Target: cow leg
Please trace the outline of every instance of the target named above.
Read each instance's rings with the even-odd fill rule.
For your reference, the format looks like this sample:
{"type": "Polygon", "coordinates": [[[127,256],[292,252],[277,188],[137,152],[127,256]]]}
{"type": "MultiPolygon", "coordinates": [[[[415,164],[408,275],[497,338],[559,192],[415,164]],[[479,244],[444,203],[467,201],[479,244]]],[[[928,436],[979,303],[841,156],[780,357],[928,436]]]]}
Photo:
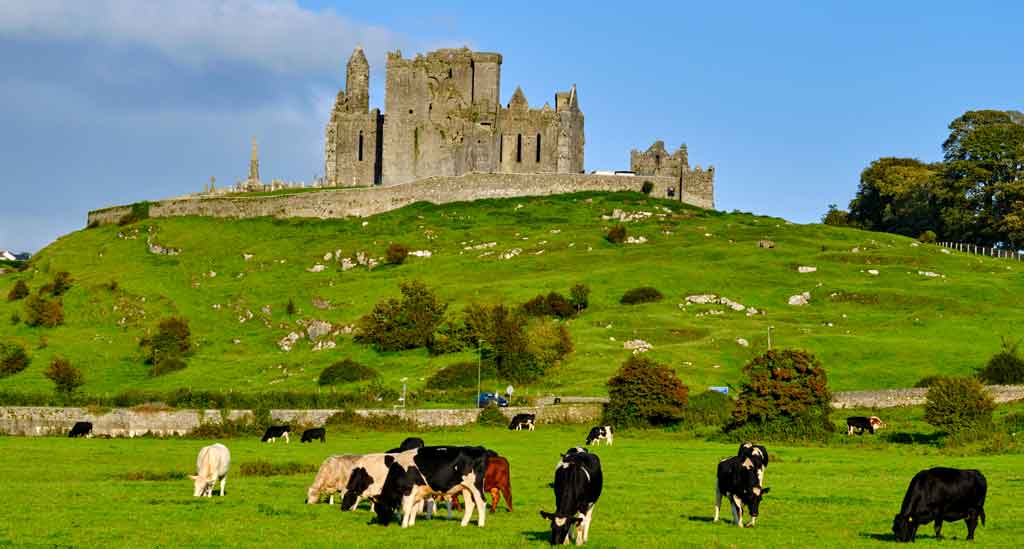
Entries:
{"type": "Polygon", "coordinates": [[[466,496],[466,513],[463,519],[463,527],[469,522],[472,512],[470,505],[471,500],[476,505],[478,516],[478,526],[483,528],[485,524],[486,504],[482,495],[477,489],[474,483],[470,483],[467,485],[463,485],[469,492],[466,496]]]}
{"type": "Polygon", "coordinates": [[[456,496],[451,496],[451,497],[447,499],[446,504],[447,502],[447,518],[449,521],[452,517],[452,505],[453,501],[457,502],[456,496]]]}
{"type": "Polygon", "coordinates": [[[497,505],[500,498],[500,494],[499,489],[495,487],[490,490],[490,494],[492,498],[491,513],[496,513],[497,505]]]}
{"type": "Polygon", "coordinates": [[[942,525],[942,519],[941,515],[936,518],[934,527],[935,531],[935,539],[942,539],[943,537],[941,533],[942,525]]]}
{"type": "Polygon", "coordinates": [[[736,523],[739,528],[743,528],[742,518],[743,514],[742,501],[737,495],[732,495],[731,500],[732,505],[734,514],[734,518],[736,519],[736,523]]]}
{"type": "Polygon", "coordinates": [[[287,431],[283,433],[283,435],[286,441],[286,443],[290,444],[290,437],[288,432],[287,431]]]}
{"type": "Polygon", "coordinates": [[[584,516],[582,522],[579,527],[582,531],[582,537],[584,543],[588,541],[589,537],[589,528],[591,523],[594,506],[591,506],[590,508],[584,516]]]}
{"type": "Polygon", "coordinates": [[[715,509],[713,522],[718,522],[719,518],[720,510],[720,506],[722,495],[720,489],[716,482],[715,497],[715,502],[714,507],[715,509]]]}
{"type": "Polygon", "coordinates": [[[967,526],[968,531],[967,540],[974,540],[974,533],[978,523],[978,519],[979,515],[977,511],[973,509],[968,511],[968,515],[965,519],[965,523],[967,526]]]}
{"type": "Polygon", "coordinates": [[[507,509],[509,512],[513,512],[511,490],[510,485],[506,484],[502,487],[502,491],[504,496],[507,509]]]}
{"type": "Polygon", "coordinates": [[[334,501],[334,495],[332,492],[329,497],[329,505],[333,505],[334,501]]]}
{"type": "Polygon", "coordinates": [[[461,526],[466,527],[469,522],[476,503],[476,499],[473,496],[471,492],[465,493],[465,511],[463,517],[461,521],[461,526]]]}
{"type": "Polygon", "coordinates": [[[223,497],[225,492],[226,481],[226,477],[225,477],[221,479],[220,486],[220,496],[223,497]]]}

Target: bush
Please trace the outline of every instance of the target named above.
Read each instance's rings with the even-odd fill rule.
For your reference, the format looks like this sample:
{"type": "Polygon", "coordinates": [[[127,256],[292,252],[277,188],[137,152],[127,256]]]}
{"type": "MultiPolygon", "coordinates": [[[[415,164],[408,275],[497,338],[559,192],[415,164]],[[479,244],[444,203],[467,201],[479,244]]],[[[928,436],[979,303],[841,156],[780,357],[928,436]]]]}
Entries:
{"type": "Polygon", "coordinates": [[[480,380],[492,380],[497,378],[497,372],[492,362],[467,362],[454,363],[442,368],[427,378],[426,388],[433,390],[446,390],[462,388],[476,388],[478,380],[478,365],[480,369],[480,380]]]}
{"type": "Polygon", "coordinates": [[[26,349],[22,345],[12,342],[7,343],[0,343],[0,378],[15,374],[22,371],[27,368],[31,361],[26,349]]]}
{"type": "Polygon", "coordinates": [[[30,291],[24,280],[18,280],[8,293],[7,300],[10,302],[22,299],[29,295],[30,291]]]}
{"type": "Polygon", "coordinates": [[[653,191],[654,187],[653,183],[649,181],[644,181],[642,184],[641,191],[643,194],[648,195],[653,191]]]}
{"type": "Polygon", "coordinates": [[[378,372],[372,368],[354,361],[350,357],[329,366],[322,371],[318,379],[318,383],[322,386],[348,383],[370,379],[378,377],[378,372]]]}
{"type": "Polygon", "coordinates": [[[15,311],[10,314],[9,320],[11,325],[16,325],[20,323],[21,322],[21,318],[18,312],[16,311],[15,311]]]}
{"type": "Polygon", "coordinates": [[[239,469],[241,476],[257,476],[261,477],[293,475],[304,474],[315,474],[318,470],[318,466],[314,464],[308,463],[288,462],[284,463],[272,463],[259,459],[254,462],[244,462],[240,465],[239,469]]]}
{"type": "Polygon", "coordinates": [[[428,345],[429,353],[434,356],[453,353],[461,352],[468,349],[476,349],[476,342],[465,323],[459,321],[447,320],[438,327],[438,328],[428,345]]]}
{"type": "Polygon", "coordinates": [[[937,236],[935,232],[931,230],[927,230],[922,232],[918,238],[919,242],[930,244],[936,242],[937,236]]]}
{"type": "Polygon", "coordinates": [[[609,401],[605,408],[605,417],[607,422],[618,427],[635,427],[665,425],[675,423],[683,418],[688,399],[688,388],[679,380],[674,371],[643,356],[632,356],[623,364],[614,377],[608,380],[609,401]]]}
{"type": "Polygon", "coordinates": [[[563,326],[553,330],[551,322],[541,321],[530,324],[526,315],[520,310],[511,310],[500,304],[491,306],[472,304],[463,311],[468,340],[481,345],[480,351],[484,361],[493,364],[500,379],[517,383],[527,383],[537,379],[566,354],[571,351],[572,346],[567,329],[563,326]]]}
{"type": "Polygon", "coordinates": [[[57,299],[50,300],[37,295],[30,295],[25,299],[24,312],[24,319],[27,325],[34,327],[42,327],[53,328],[64,323],[64,312],[61,300],[57,299]]]}
{"type": "Polygon", "coordinates": [[[590,287],[582,283],[576,283],[570,290],[569,304],[575,309],[578,314],[589,306],[590,287]]]}
{"type": "Polygon", "coordinates": [[[683,423],[692,426],[724,426],[730,421],[734,405],[732,400],[727,395],[714,391],[706,391],[690,398],[683,413],[683,423]]]}
{"type": "Polygon", "coordinates": [[[629,305],[636,304],[654,302],[662,300],[664,296],[660,291],[652,287],[639,287],[627,291],[620,300],[620,303],[629,305]]]}
{"type": "Polygon", "coordinates": [[[930,375],[920,379],[914,386],[916,388],[926,388],[930,387],[938,380],[942,379],[944,377],[940,375],[930,375]]]}
{"type": "Polygon", "coordinates": [[[59,297],[68,291],[72,286],[73,280],[69,272],[65,271],[60,271],[55,274],[52,282],[44,287],[52,296],[59,297]]]}
{"type": "Polygon", "coordinates": [[[144,220],[149,218],[150,203],[144,201],[132,204],[129,212],[122,216],[118,223],[118,224],[122,226],[144,220]]]}
{"type": "Polygon", "coordinates": [[[156,335],[142,338],[140,345],[144,350],[146,357],[145,361],[149,364],[156,364],[168,358],[181,358],[191,351],[190,330],[187,319],[180,317],[170,317],[160,321],[156,335]]]}
{"type": "Polygon", "coordinates": [[[992,416],[995,406],[993,399],[977,379],[968,377],[951,377],[937,380],[928,390],[925,408],[925,421],[937,428],[955,436],[968,435],[972,432],[990,432],[993,425],[992,416]]]}
{"type": "Polygon", "coordinates": [[[55,356],[50,366],[43,374],[54,383],[56,392],[62,395],[69,396],[79,387],[85,383],[81,371],[74,367],[69,360],[55,356]]]}
{"type": "Polygon", "coordinates": [[[186,368],[186,362],[181,358],[177,356],[164,356],[156,362],[151,367],[149,375],[152,377],[156,377],[167,374],[172,372],[181,370],[186,368]]]}
{"type": "Polygon", "coordinates": [[[835,428],[831,421],[831,394],[827,386],[827,376],[819,361],[810,353],[800,350],[769,350],[743,367],[747,378],[741,385],[729,430],[739,430],[747,436],[759,434],[763,437],[785,438],[789,440],[825,438],[835,428]]]}
{"type": "Polygon", "coordinates": [[[478,425],[492,427],[505,427],[509,424],[509,420],[499,409],[496,405],[492,404],[483,408],[480,412],[477,419],[478,425]]]}
{"type": "Polygon", "coordinates": [[[990,358],[985,367],[978,372],[978,376],[982,381],[992,384],[1019,384],[1024,383],[1024,360],[1018,352],[1020,341],[1012,344],[1004,339],[1001,351],[990,358]]]}
{"type": "Polygon", "coordinates": [[[531,316],[551,316],[563,319],[570,318],[576,313],[570,301],[560,294],[556,292],[551,292],[546,295],[538,295],[526,303],[522,307],[524,311],[531,316]]]}
{"type": "Polygon", "coordinates": [[[574,346],[570,335],[565,325],[556,322],[539,320],[528,324],[526,330],[527,344],[527,353],[534,357],[536,366],[540,369],[536,376],[528,379],[535,379],[557,364],[564,358],[573,352],[574,346]]]}
{"type": "Polygon", "coordinates": [[[296,306],[292,298],[289,298],[288,302],[286,305],[286,311],[287,315],[292,316],[296,314],[296,306]]]}
{"type": "Polygon", "coordinates": [[[617,225],[611,228],[606,235],[605,238],[609,243],[616,244],[620,244],[624,242],[626,238],[626,230],[625,226],[621,225],[617,225]]]}
{"type": "Polygon", "coordinates": [[[829,204],[827,212],[822,218],[822,223],[827,225],[836,226],[850,226],[852,225],[849,212],[838,208],[836,204],[829,204]]]}
{"type": "Polygon", "coordinates": [[[386,250],[386,259],[387,263],[395,265],[401,265],[406,259],[409,254],[409,249],[404,245],[396,243],[391,243],[386,250]]]}
{"type": "Polygon", "coordinates": [[[372,312],[362,317],[357,323],[358,331],[355,340],[360,342],[373,344],[379,351],[396,351],[429,346],[435,331],[442,321],[447,305],[439,301],[436,295],[422,281],[414,281],[400,284],[401,300],[392,298],[376,304],[372,312]]]}
{"type": "Polygon", "coordinates": [[[422,430],[421,426],[412,419],[408,419],[396,414],[376,414],[365,416],[356,413],[350,409],[346,409],[329,417],[325,423],[325,427],[331,427],[336,430],[374,431],[383,432],[399,432],[408,433],[422,430]]]}

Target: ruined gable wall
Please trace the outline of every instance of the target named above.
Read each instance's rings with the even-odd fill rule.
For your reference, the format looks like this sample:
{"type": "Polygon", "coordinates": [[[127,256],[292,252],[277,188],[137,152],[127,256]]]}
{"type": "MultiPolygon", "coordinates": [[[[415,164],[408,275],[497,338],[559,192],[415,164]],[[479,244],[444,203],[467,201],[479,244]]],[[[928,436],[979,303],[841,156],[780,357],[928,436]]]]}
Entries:
{"type": "Polygon", "coordinates": [[[378,110],[374,109],[366,114],[344,113],[333,116],[327,127],[326,141],[328,144],[325,156],[325,178],[329,184],[337,186],[368,186],[379,182],[381,172],[380,143],[383,120],[378,110]]]}
{"type": "Polygon", "coordinates": [[[559,116],[547,106],[543,109],[501,109],[499,118],[501,138],[499,173],[555,173],[557,169],[557,145],[559,134],[559,116]]]}

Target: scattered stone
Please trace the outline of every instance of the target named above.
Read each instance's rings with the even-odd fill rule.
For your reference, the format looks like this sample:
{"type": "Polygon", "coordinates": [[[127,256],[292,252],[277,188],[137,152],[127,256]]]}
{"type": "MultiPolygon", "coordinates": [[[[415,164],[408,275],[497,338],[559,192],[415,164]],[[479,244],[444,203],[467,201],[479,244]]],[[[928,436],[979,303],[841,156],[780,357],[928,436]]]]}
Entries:
{"type": "Polygon", "coordinates": [[[929,271],[918,271],[919,275],[932,278],[937,277],[943,277],[944,279],[944,276],[938,273],[933,272],[929,271]]]}
{"type": "Polygon", "coordinates": [[[634,355],[646,352],[653,348],[651,344],[643,340],[639,339],[635,339],[624,342],[623,347],[624,349],[632,351],[634,355]]]}
{"type": "Polygon", "coordinates": [[[544,254],[546,250],[542,249],[541,250],[534,252],[533,251],[533,255],[540,255],[544,254]]]}
{"type": "Polygon", "coordinates": [[[742,338],[737,338],[736,341],[737,344],[743,347],[749,347],[749,343],[746,339],[742,338]]]}
{"type": "Polygon", "coordinates": [[[637,237],[629,236],[625,239],[625,243],[630,244],[639,244],[646,243],[647,241],[646,237],[642,236],[637,237]]]}
{"type": "Polygon", "coordinates": [[[232,343],[236,345],[241,344],[241,340],[237,338],[236,338],[232,340],[232,343]]]}
{"type": "Polygon", "coordinates": [[[337,331],[341,334],[345,334],[346,335],[354,333],[355,329],[355,325],[354,324],[351,324],[343,326],[337,331]]]}
{"type": "Polygon", "coordinates": [[[502,253],[499,257],[499,259],[510,259],[518,255],[523,251],[519,248],[514,248],[502,253]]]}
{"type": "Polygon", "coordinates": [[[204,273],[204,276],[211,278],[215,278],[217,275],[218,274],[214,271],[209,271],[208,273],[204,273]]]}
{"type": "Polygon", "coordinates": [[[429,250],[417,250],[409,252],[409,255],[418,257],[427,258],[432,257],[432,252],[429,250]]]}
{"type": "Polygon", "coordinates": [[[261,309],[262,313],[267,316],[271,316],[272,314],[272,309],[270,305],[264,305],[261,309]]]}
{"type": "Polygon", "coordinates": [[[318,296],[312,296],[312,304],[316,309],[326,310],[330,308],[330,302],[318,296]]]}
{"type": "Polygon", "coordinates": [[[279,341],[278,345],[281,350],[285,352],[290,352],[297,341],[303,337],[302,335],[296,332],[291,332],[286,336],[279,341]]]}
{"type": "Polygon", "coordinates": [[[247,253],[243,253],[243,257],[244,261],[250,261],[254,256],[253,254],[247,253]]]}
{"type": "Polygon", "coordinates": [[[178,255],[182,252],[180,248],[164,247],[154,242],[151,235],[147,240],[148,249],[150,253],[161,255],[178,255]]]}
{"type": "Polygon", "coordinates": [[[746,310],[746,316],[750,317],[756,315],[760,312],[755,308],[751,307],[747,307],[746,310]]]}
{"type": "Polygon", "coordinates": [[[909,245],[911,245],[911,247],[918,247],[920,244],[917,242],[913,242],[909,245]]]}
{"type": "Polygon", "coordinates": [[[551,231],[550,229],[550,234],[559,234],[561,231],[561,229],[552,229],[551,231]]]}
{"type": "Polygon", "coordinates": [[[702,295],[695,295],[689,296],[685,299],[688,303],[701,304],[713,304],[718,303],[718,299],[716,295],[712,294],[704,294],[702,295]]]}
{"type": "Polygon", "coordinates": [[[254,315],[253,314],[250,310],[246,310],[243,314],[239,316],[239,323],[241,324],[247,322],[247,321],[252,319],[254,315]]]}
{"type": "Polygon", "coordinates": [[[355,267],[356,263],[350,258],[343,258],[341,261],[342,270],[345,271],[349,270],[355,267]]]}
{"type": "Polygon", "coordinates": [[[879,275],[879,271],[876,269],[870,269],[866,271],[869,275],[873,276],[877,276],[879,275]]]}
{"type": "Polygon", "coordinates": [[[719,369],[721,366],[718,364],[716,364],[711,367],[714,369],[719,369]]]}
{"type": "Polygon", "coordinates": [[[711,233],[704,233],[704,237],[709,238],[713,236],[711,233]]]}
{"type": "Polygon", "coordinates": [[[323,260],[326,262],[328,262],[332,260],[333,258],[333,254],[332,252],[328,252],[323,256],[323,260]]]}
{"type": "Polygon", "coordinates": [[[314,273],[318,273],[323,272],[326,268],[326,266],[318,263],[311,267],[306,269],[309,272],[314,273]]]}
{"type": "Polygon", "coordinates": [[[795,295],[790,297],[788,301],[788,305],[799,306],[805,305],[809,303],[811,297],[809,292],[804,292],[801,294],[795,295]]]}
{"type": "Polygon", "coordinates": [[[215,310],[219,310],[221,307],[221,305],[219,304],[213,304],[212,307],[215,310]]]}
{"type": "Polygon", "coordinates": [[[310,341],[316,341],[329,334],[333,329],[332,324],[326,321],[320,320],[312,320],[306,327],[306,332],[310,341]]]}
{"type": "Polygon", "coordinates": [[[941,248],[940,251],[945,254],[949,254],[951,253],[950,250],[949,250],[945,248],[941,248]]]}
{"type": "Polygon", "coordinates": [[[312,346],[312,351],[318,351],[328,349],[332,349],[336,347],[336,343],[332,340],[322,340],[324,341],[319,341],[312,346]]]}
{"type": "Polygon", "coordinates": [[[369,225],[369,222],[367,221],[363,221],[361,225],[363,227],[365,227],[369,225]]]}
{"type": "Polygon", "coordinates": [[[653,212],[640,211],[628,213],[620,209],[614,209],[611,215],[602,215],[601,220],[616,220],[622,222],[629,222],[642,220],[652,216],[653,212]]]}
{"type": "Polygon", "coordinates": [[[858,253],[860,252],[860,248],[859,247],[855,247],[851,249],[852,254],[853,253],[858,253]]]}
{"type": "Polygon", "coordinates": [[[770,240],[759,240],[757,244],[758,248],[761,248],[770,249],[775,247],[775,242],[770,240]]]}
{"type": "Polygon", "coordinates": [[[735,311],[743,311],[746,307],[742,304],[731,300],[725,297],[721,297],[719,300],[719,304],[725,305],[729,307],[735,311]]]}
{"type": "Polygon", "coordinates": [[[497,243],[495,242],[486,242],[488,243],[483,243],[475,245],[466,246],[463,250],[478,250],[495,247],[497,243]]]}
{"type": "Polygon", "coordinates": [[[812,266],[798,266],[798,272],[803,274],[808,273],[812,273],[817,271],[817,268],[812,266]]]}
{"type": "Polygon", "coordinates": [[[695,316],[699,318],[705,316],[716,316],[724,314],[723,310],[714,309],[709,311],[698,313],[695,316]]]}

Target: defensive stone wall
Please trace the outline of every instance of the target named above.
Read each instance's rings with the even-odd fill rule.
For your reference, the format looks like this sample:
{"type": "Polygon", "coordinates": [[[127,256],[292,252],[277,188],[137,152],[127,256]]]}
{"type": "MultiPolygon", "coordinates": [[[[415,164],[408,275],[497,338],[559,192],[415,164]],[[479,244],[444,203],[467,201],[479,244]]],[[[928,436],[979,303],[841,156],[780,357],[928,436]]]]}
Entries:
{"type": "MultiPolygon", "coordinates": [[[[896,389],[872,391],[860,391],[838,392],[833,394],[832,407],[837,409],[852,408],[885,408],[922,405],[926,403],[927,388],[911,388],[909,389],[896,389]]],[[[991,385],[986,388],[996,403],[1003,403],[1024,399],[1024,385],[991,385]]]]}
{"type": "MultiPolygon", "coordinates": [[[[667,197],[669,188],[676,189],[680,183],[677,178],[658,176],[625,176],[585,174],[518,174],[472,173],[459,176],[435,176],[407,184],[356,189],[330,189],[272,196],[183,197],[150,203],[149,217],[198,216],[233,218],[274,217],[279,218],[301,217],[327,219],[353,216],[363,217],[394,210],[419,201],[441,204],[492,198],[505,198],[552,195],[584,191],[640,191],[644,181],[650,181],[655,185],[652,196],[667,197]]],[[[713,187],[708,179],[692,182],[684,181],[681,201],[704,208],[714,208],[713,187]]],[[[90,212],[87,219],[90,226],[116,223],[131,210],[131,206],[116,206],[90,212]]]]}

